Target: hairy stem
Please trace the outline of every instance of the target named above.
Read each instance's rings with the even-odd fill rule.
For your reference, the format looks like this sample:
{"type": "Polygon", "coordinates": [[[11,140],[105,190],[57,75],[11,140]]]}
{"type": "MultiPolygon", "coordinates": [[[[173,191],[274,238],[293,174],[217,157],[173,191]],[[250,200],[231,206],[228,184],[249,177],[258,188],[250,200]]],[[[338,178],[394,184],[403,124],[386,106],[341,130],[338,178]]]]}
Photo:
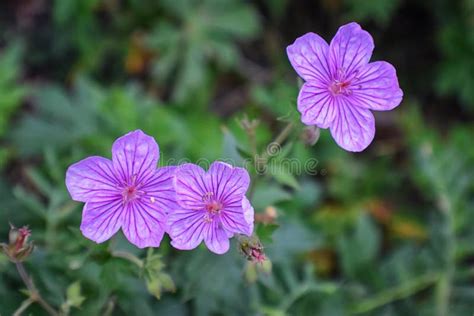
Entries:
{"type": "Polygon", "coordinates": [[[14,312],[13,316],[21,316],[24,311],[26,311],[26,310],[30,305],[34,303],[34,302],[35,301],[30,298],[26,299],[28,300],[23,301],[19,308],[14,312]]]}
{"type": "MultiPolygon", "coordinates": [[[[276,137],[270,144],[275,144],[279,146],[281,146],[290,134],[293,128],[294,124],[293,122],[289,122],[285,127],[276,137]]],[[[267,149],[259,158],[265,161],[267,160],[270,155],[270,154],[267,149]]]]}
{"type": "Polygon", "coordinates": [[[303,284],[292,291],[286,297],[286,299],[281,302],[280,307],[281,310],[287,312],[295,302],[306,295],[310,293],[318,292],[326,294],[332,293],[337,289],[338,285],[330,282],[324,282],[316,285],[312,284],[303,284]]]}
{"type": "MultiPolygon", "coordinates": [[[[264,152],[260,155],[258,155],[256,147],[254,151],[253,155],[255,171],[256,169],[257,174],[265,171],[265,167],[268,161],[268,159],[271,154],[268,149],[272,145],[281,146],[283,142],[287,139],[293,129],[294,123],[290,121],[285,127],[276,137],[271,143],[269,143],[264,152]]],[[[260,177],[256,177],[252,179],[252,185],[249,192],[249,198],[252,198],[256,185],[256,183],[260,177]]],[[[252,137],[249,133],[249,139],[252,137]]]]}
{"type": "MultiPolygon", "coordinates": [[[[48,312],[49,315],[55,316],[59,316],[58,312],[42,298],[39,292],[36,288],[31,278],[26,271],[22,263],[20,262],[16,262],[16,267],[20,276],[28,290],[30,295],[30,300],[37,303],[41,305],[44,310],[48,312]]],[[[25,309],[29,306],[26,306],[25,309]]]]}
{"type": "Polygon", "coordinates": [[[366,313],[380,307],[393,302],[410,296],[419,292],[436,283],[440,278],[439,274],[432,273],[425,275],[396,287],[388,289],[360,302],[352,307],[351,314],[359,314],[366,313]]]}
{"type": "Polygon", "coordinates": [[[456,247],[455,224],[454,212],[449,199],[446,195],[441,195],[440,202],[440,209],[445,221],[445,239],[446,245],[445,249],[446,259],[445,267],[437,286],[436,297],[436,307],[437,316],[449,316],[449,307],[452,289],[453,278],[456,272],[456,247]]]}
{"type": "Polygon", "coordinates": [[[121,258],[129,261],[137,265],[140,269],[143,268],[144,264],[142,260],[134,255],[128,252],[122,251],[112,251],[111,253],[113,257],[121,258]]]}
{"type": "Polygon", "coordinates": [[[110,297],[107,301],[104,307],[105,307],[105,309],[102,315],[105,316],[111,316],[115,308],[116,302],[116,298],[114,297],[110,297]]]}

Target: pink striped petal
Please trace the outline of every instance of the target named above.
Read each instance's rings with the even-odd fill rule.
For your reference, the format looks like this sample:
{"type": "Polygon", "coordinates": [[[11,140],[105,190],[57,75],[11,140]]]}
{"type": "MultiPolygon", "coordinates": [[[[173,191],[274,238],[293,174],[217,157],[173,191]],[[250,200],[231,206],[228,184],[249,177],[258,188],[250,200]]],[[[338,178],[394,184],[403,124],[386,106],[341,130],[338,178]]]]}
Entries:
{"type": "Polygon", "coordinates": [[[115,199],[111,200],[104,199],[98,202],[90,201],[85,204],[82,216],[82,222],[80,228],[84,236],[98,243],[101,243],[111,238],[121,227],[123,218],[123,206],[122,201],[119,197],[115,199]]]}
{"type": "Polygon", "coordinates": [[[327,87],[323,87],[318,85],[313,82],[306,82],[300,90],[297,102],[298,110],[302,115],[301,119],[304,124],[309,125],[316,125],[321,128],[328,128],[334,119],[338,109],[334,105],[333,97],[327,87]]]}
{"type": "Polygon", "coordinates": [[[326,41],[316,34],[312,33],[308,33],[298,38],[297,38],[293,44],[287,47],[287,54],[290,62],[297,73],[301,77],[306,81],[315,81],[326,84],[329,76],[328,55],[328,51],[329,47],[326,41]]]}
{"type": "Polygon", "coordinates": [[[207,176],[204,170],[199,166],[192,164],[183,164],[183,165],[176,167],[174,186],[178,203],[184,208],[202,210],[205,206],[204,198],[210,191],[207,184],[207,176]]]}
{"type": "Polygon", "coordinates": [[[374,138],[375,130],[375,120],[370,110],[350,104],[344,97],[335,98],[337,107],[338,113],[330,128],[331,133],[338,145],[346,150],[354,152],[359,152],[367,148],[374,138]]]}
{"type": "Polygon", "coordinates": [[[145,193],[145,196],[139,200],[143,204],[148,208],[160,211],[166,213],[179,208],[176,199],[176,193],[174,187],[174,181],[175,167],[162,167],[157,170],[153,176],[149,178],[147,182],[142,185],[139,189],[145,193]]]}
{"type": "Polygon", "coordinates": [[[383,111],[391,110],[399,105],[403,97],[403,93],[399,86],[395,68],[387,62],[383,61],[379,61],[370,63],[363,68],[358,76],[358,80],[354,82],[353,87],[351,87],[352,93],[350,97],[353,101],[352,102],[362,107],[368,108],[372,110],[383,111]]]}
{"type": "Polygon", "coordinates": [[[341,72],[345,74],[345,76],[349,76],[359,69],[366,65],[370,60],[374,46],[373,40],[370,34],[361,28],[359,24],[352,22],[342,26],[341,26],[330,44],[329,53],[329,57],[332,73],[337,75],[337,72],[341,72]]]}
{"type": "Polygon", "coordinates": [[[116,140],[112,147],[113,165],[119,177],[123,183],[127,183],[129,184],[133,182],[138,184],[142,182],[146,182],[153,174],[156,169],[159,156],[159,148],[154,138],[145,134],[140,130],[135,130],[137,131],[130,132],[116,140]]]}
{"type": "Polygon", "coordinates": [[[196,248],[202,241],[204,237],[204,233],[207,229],[208,222],[205,221],[205,212],[197,210],[188,210],[178,209],[168,214],[167,222],[168,232],[172,240],[171,244],[176,248],[182,250],[188,250],[196,248]]]}
{"type": "Polygon", "coordinates": [[[245,196],[240,202],[235,203],[227,207],[221,212],[220,217],[222,228],[232,233],[241,234],[251,236],[253,232],[254,222],[254,210],[250,203],[245,196]]]}
{"type": "Polygon", "coordinates": [[[96,156],[92,156],[78,162],[69,167],[66,173],[66,186],[73,200],[82,202],[86,202],[95,196],[100,195],[104,196],[105,195],[114,196],[121,195],[117,188],[118,181],[116,178],[114,170],[111,161],[105,158],[96,156]]]}
{"type": "Polygon", "coordinates": [[[231,203],[237,199],[240,203],[248,188],[250,183],[250,178],[246,169],[235,167],[225,163],[217,161],[212,163],[208,172],[208,187],[214,195],[213,198],[220,201],[224,204],[224,208],[228,203],[231,203]]]}
{"type": "Polygon", "coordinates": [[[123,222],[122,229],[126,237],[131,243],[140,248],[151,247],[159,247],[160,244],[165,232],[166,215],[163,211],[152,208],[149,208],[147,204],[137,200],[132,202],[127,205],[123,215],[123,222]]]}
{"type": "Polygon", "coordinates": [[[204,241],[208,249],[213,252],[217,254],[222,254],[226,253],[229,249],[230,244],[229,239],[225,231],[219,225],[217,221],[213,221],[205,226],[204,235],[204,241]]]}

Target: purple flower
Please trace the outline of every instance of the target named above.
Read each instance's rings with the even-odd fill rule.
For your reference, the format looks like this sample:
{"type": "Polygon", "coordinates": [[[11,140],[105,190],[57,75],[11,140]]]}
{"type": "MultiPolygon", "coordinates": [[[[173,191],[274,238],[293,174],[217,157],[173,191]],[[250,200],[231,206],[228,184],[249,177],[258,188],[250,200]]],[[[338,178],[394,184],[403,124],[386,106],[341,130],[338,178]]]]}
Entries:
{"type": "Polygon", "coordinates": [[[404,94],[399,87],[395,69],[391,64],[381,61],[369,63],[374,46],[372,37],[356,23],[352,22],[341,27],[329,45],[326,41],[316,34],[308,33],[300,37],[291,45],[287,47],[287,53],[292,66],[302,78],[306,81],[300,91],[297,102],[298,108],[302,115],[301,121],[307,125],[315,125],[321,128],[329,128],[333,137],[340,146],[346,150],[356,152],[364,150],[372,141],[375,133],[375,124],[373,115],[370,110],[384,111],[392,109],[399,105],[404,94]]]}
{"type": "Polygon", "coordinates": [[[252,236],[254,211],[245,194],[248,188],[250,181],[248,173],[245,169],[234,167],[221,162],[214,162],[210,167],[207,173],[200,167],[193,164],[184,164],[176,169],[174,185],[179,208],[169,213],[168,220],[168,232],[172,240],[172,244],[176,249],[188,250],[197,247],[203,240],[208,248],[213,252],[219,254],[227,252],[229,248],[229,239],[235,234],[244,234],[248,236],[252,236]]]}
{"type": "Polygon", "coordinates": [[[117,139],[114,143],[112,149],[112,160],[97,156],[93,156],[80,161],[70,166],[66,174],[66,185],[71,196],[74,200],[86,203],[83,210],[81,229],[84,236],[98,243],[106,241],[121,228],[129,241],[138,247],[158,247],[165,232],[167,211],[176,208],[173,185],[173,180],[174,167],[165,167],[157,169],[157,164],[159,157],[159,148],[154,138],[145,134],[140,130],[136,130],[117,139]]]}

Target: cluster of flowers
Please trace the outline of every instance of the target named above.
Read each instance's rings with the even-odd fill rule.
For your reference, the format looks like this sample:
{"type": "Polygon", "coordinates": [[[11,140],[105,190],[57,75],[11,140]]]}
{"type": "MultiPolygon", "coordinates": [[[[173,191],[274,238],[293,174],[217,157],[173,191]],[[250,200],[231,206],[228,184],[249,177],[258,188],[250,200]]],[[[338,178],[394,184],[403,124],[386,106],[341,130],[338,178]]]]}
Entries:
{"type": "Polygon", "coordinates": [[[252,235],[253,227],[254,210],[245,195],[250,183],[248,172],[242,168],[234,167],[222,162],[214,162],[207,172],[197,165],[189,164],[173,167],[157,167],[159,156],[159,148],[154,138],[145,134],[139,129],[117,139],[112,146],[112,160],[96,156],[90,157],[70,166],[66,174],[66,185],[73,199],[77,201],[85,202],[81,226],[81,230],[84,236],[98,243],[106,241],[121,228],[128,240],[139,248],[150,247],[158,247],[165,233],[170,235],[173,247],[183,250],[195,249],[203,240],[211,252],[219,254],[227,252],[229,248],[229,239],[235,234],[252,235]]]}
{"type": "MultiPolygon", "coordinates": [[[[127,134],[116,140],[112,148],[112,161],[102,157],[90,157],[71,166],[67,171],[66,184],[73,200],[85,202],[81,227],[84,236],[99,243],[107,240],[121,228],[129,241],[139,247],[158,247],[165,233],[170,234],[174,248],[186,250],[196,248],[203,240],[210,250],[220,255],[229,249],[229,238],[236,234],[251,236],[253,231],[254,211],[246,195],[250,180],[247,171],[221,162],[214,162],[207,172],[195,164],[157,168],[159,153],[158,145],[153,138],[138,130],[127,134]]],[[[384,111],[392,109],[400,104],[403,96],[393,65],[383,61],[369,63],[374,47],[372,36],[355,22],[342,26],[329,44],[319,36],[313,33],[304,34],[286,49],[291,65],[305,81],[298,96],[297,104],[304,124],[329,129],[337,144],[348,151],[362,151],[372,142],[375,132],[374,117],[370,110],[384,111]]]]}

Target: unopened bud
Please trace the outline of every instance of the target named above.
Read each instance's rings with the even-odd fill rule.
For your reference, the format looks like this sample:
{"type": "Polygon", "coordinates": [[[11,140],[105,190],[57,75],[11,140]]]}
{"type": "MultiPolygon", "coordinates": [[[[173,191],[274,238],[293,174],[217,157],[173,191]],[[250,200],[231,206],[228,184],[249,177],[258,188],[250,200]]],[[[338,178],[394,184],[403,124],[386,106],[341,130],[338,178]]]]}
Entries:
{"type": "Polygon", "coordinates": [[[255,216],[255,222],[260,223],[262,223],[266,225],[271,224],[275,224],[278,214],[276,208],[272,206],[268,206],[263,213],[256,213],[255,216]]]}
{"type": "Polygon", "coordinates": [[[239,245],[241,253],[245,256],[247,260],[257,263],[262,263],[267,259],[265,255],[263,246],[260,241],[256,236],[250,237],[239,237],[239,245]]]}
{"type": "Polygon", "coordinates": [[[272,265],[271,261],[267,258],[263,250],[263,246],[259,240],[256,236],[248,237],[241,236],[239,239],[239,245],[241,253],[244,255],[249,262],[246,266],[245,271],[245,278],[247,282],[252,283],[256,281],[258,277],[259,273],[270,274],[272,269],[272,265]]]}
{"type": "Polygon", "coordinates": [[[320,135],[320,129],[316,126],[306,126],[300,136],[300,138],[305,145],[308,146],[312,146],[316,144],[319,139],[320,135]]]}
{"type": "Polygon", "coordinates": [[[8,244],[0,243],[1,251],[13,262],[19,262],[23,261],[30,255],[34,248],[33,243],[28,241],[29,237],[31,236],[31,232],[27,226],[18,229],[11,225],[9,236],[9,240],[8,244]]]}

